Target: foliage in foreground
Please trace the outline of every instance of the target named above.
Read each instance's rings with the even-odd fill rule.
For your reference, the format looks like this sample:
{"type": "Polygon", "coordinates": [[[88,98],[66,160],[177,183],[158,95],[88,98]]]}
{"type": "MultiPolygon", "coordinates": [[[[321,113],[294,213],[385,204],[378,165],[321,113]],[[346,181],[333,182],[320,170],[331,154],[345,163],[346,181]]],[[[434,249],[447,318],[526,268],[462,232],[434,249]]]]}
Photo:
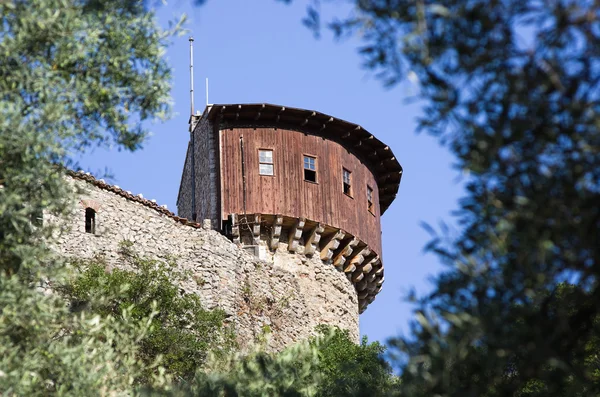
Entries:
{"type": "MultiPolygon", "coordinates": [[[[458,218],[461,229],[457,237],[434,233],[429,249],[439,256],[448,269],[436,278],[434,292],[415,301],[417,306],[412,336],[392,340],[392,350],[409,358],[403,370],[401,389],[408,396],[503,396],[521,393],[534,382],[539,382],[545,395],[564,396],[600,395],[590,348],[596,345],[600,307],[600,74],[600,8],[596,0],[490,0],[403,1],[350,0],[356,6],[349,16],[336,19],[331,26],[339,35],[359,34],[364,43],[360,50],[367,67],[375,71],[385,84],[393,85],[407,78],[419,85],[424,117],[419,120],[420,129],[439,137],[455,154],[457,167],[466,174],[466,196],[461,200],[458,218]],[[550,310],[560,306],[560,282],[574,283],[568,301],[569,310],[550,310]],[[458,368],[466,379],[455,376],[458,368]]],[[[313,8],[307,21],[314,27],[320,22],[318,8],[313,8]]]]}
{"type": "Polygon", "coordinates": [[[310,345],[318,348],[319,361],[317,367],[321,375],[321,380],[318,386],[317,395],[323,397],[346,396],[370,396],[374,397],[390,395],[399,381],[391,372],[391,366],[382,358],[386,348],[377,342],[368,343],[367,338],[363,337],[359,345],[351,340],[348,331],[324,326],[318,326],[319,337],[311,339],[310,345]]]}
{"type": "MultiPolygon", "coordinates": [[[[134,319],[130,309],[125,309],[116,317],[81,314],[74,315],[68,311],[64,301],[55,294],[46,295],[34,288],[25,288],[18,276],[8,277],[1,275],[0,280],[0,359],[0,391],[3,396],[66,396],[128,394],[134,379],[150,369],[137,359],[139,340],[146,337],[153,314],[150,306],[150,317],[134,319]]],[[[147,379],[148,383],[158,387],[165,383],[163,379],[152,377],[147,379]]]]}
{"type": "Polygon", "coordinates": [[[181,293],[178,283],[189,275],[178,270],[175,260],[166,262],[143,258],[133,251],[131,243],[123,242],[119,264],[122,268],[115,268],[109,271],[106,262],[100,258],[77,261],[75,265],[77,272],[60,290],[70,303],[71,309],[103,317],[110,316],[118,319],[124,310],[129,310],[130,317],[135,321],[150,317],[153,312],[147,333],[139,340],[137,352],[138,357],[148,370],[142,376],[136,379],[137,384],[147,382],[157,370],[151,364],[159,362],[166,375],[177,381],[188,381],[192,379],[196,371],[202,368],[209,352],[217,357],[222,357],[235,347],[234,336],[229,328],[224,325],[226,317],[222,310],[204,310],[198,295],[181,293]]]}
{"type": "Polygon", "coordinates": [[[307,341],[296,344],[278,353],[265,353],[258,344],[256,349],[248,353],[233,353],[224,358],[212,358],[206,371],[199,371],[192,382],[178,385],[169,391],[159,390],[149,391],[149,395],[190,396],[246,396],[250,397],[273,396],[306,397],[351,396],[379,396],[390,395],[397,380],[391,373],[389,365],[382,359],[383,347],[377,343],[368,344],[365,338],[360,345],[350,339],[348,332],[335,327],[319,326],[318,335],[307,341]]]}
{"type": "Polygon", "coordinates": [[[177,397],[192,396],[223,396],[232,397],[239,396],[258,397],[267,396],[308,397],[315,396],[320,377],[317,370],[318,358],[317,348],[306,343],[300,343],[276,354],[269,354],[258,348],[248,353],[234,353],[211,363],[207,371],[199,371],[192,382],[179,385],[167,392],[161,391],[148,394],[153,395],[165,395],[177,397]]]}
{"type": "Polygon", "coordinates": [[[169,68],[162,56],[169,34],[158,27],[153,16],[140,1],[52,0],[7,0],[0,3],[0,395],[115,395],[130,394],[132,381],[146,369],[137,358],[137,342],[147,334],[149,318],[132,319],[129,311],[106,317],[70,313],[56,294],[45,295],[37,287],[49,287],[64,278],[63,264],[46,245],[53,242],[53,228],[47,225],[40,226],[37,219],[44,210],[56,216],[68,212],[71,201],[59,164],[68,164],[74,152],[98,145],[110,145],[129,150],[137,149],[147,133],[142,122],[165,116],[169,110],[169,68]]]}

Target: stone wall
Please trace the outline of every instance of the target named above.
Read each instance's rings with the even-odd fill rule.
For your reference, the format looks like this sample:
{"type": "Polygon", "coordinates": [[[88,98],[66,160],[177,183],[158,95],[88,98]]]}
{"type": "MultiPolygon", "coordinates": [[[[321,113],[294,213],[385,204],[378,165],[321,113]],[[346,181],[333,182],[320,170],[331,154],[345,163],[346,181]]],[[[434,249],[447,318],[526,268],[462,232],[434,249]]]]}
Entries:
{"type": "Polygon", "coordinates": [[[213,124],[206,118],[200,118],[193,131],[193,149],[190,141],[182,175],[182,179],[177,202],[178,215],[193,220],[193,214],[196,213],[196,220],[210,219],[214,229],[220,229],[219,196],[220,185],[218,181],[218,142],[215,136],[216,132],[213,128],[213,124]],[[192,179],[195,179],[195,208],[192,208],[192,179]],[[192,157],[192,150],[195,151],[192,157]]]}
{"type": "Polygon", "coordinates": [[[185,161],[183,167],[177,201],[177,212],[179,215],[188,219],[193,219],[192,200],[192,166],[192,145],[190,140],[187,148],[185,161]]]}
{"type": "Polygon", "coordinates": [[[154,203],[82,174],[73,173],[69,181],[80,189],[77,207],[65,222],[57,250],[68,256],[89,257],[101,254],[111,266],[119,266],[119,242],[126,240],[133,242],[135,251],[149,257],[162,258],[175,257],[180,268],[191,272],[191,277],[180,286],[187,292],[198,294],[206,308],[222,308],[229,316],[243,347],[268,331],[272,331],[269,348],[277,350],[311,335],[318,324],[336,325],[347,330],[358,341],[358,298],[352,283],[331,265],[324,264],[316,254],[312,258],[287,252],[287,244],[281,243],[277,250],[271,251],[264,244],[261,248],[263,261],[240,248],[216,231],[203,229],[200,225],[175,216],[154,203]],[[85,232],[85,207],[93,208],[96,212],[96,229],[94,234],[85,232]]]}

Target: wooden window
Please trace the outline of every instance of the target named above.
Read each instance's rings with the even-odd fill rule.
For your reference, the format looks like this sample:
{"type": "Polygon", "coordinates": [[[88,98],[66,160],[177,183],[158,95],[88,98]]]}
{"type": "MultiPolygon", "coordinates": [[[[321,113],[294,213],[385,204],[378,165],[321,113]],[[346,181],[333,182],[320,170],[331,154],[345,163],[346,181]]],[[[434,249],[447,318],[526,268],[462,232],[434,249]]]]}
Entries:
{"type": "Polygon", "coordinates": [[[259,150],[259,175],[266,175],[273,176],[274,174],[273,150],[259,150]]]}
{"type": "Polygon", "coordinates": [[[95,234],[96,218],[96,211],[93,209],[89,207],[85,209],[85,232],[88,233],[95,234]]]}
{"type": "Polygon", "coordinates": [[[351,178],[351,172],[343,167],[343,192],[347,195],[351,197],[352,197],[351,178]]]}
{"type": "Polygon", "coordinates": [[[369,186],[367,186],[367,193],[368,209],[370,212],[374,214],[373,192],[373,189],[369,186]]]}
{"type": "Polygon", "coordinates": [[[304,180],[307,181],[316,183],[317,179],[316,158],[311,156],[304,155],[304,180]]]}

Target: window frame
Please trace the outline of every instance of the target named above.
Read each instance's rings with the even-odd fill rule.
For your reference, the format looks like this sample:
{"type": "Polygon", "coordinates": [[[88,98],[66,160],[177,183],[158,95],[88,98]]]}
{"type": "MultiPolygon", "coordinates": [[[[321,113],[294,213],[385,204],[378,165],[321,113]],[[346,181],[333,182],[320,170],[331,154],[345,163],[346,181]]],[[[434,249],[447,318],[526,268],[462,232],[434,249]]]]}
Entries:
{"type": "Polygon", "coordinates": [[[84,229],[85,233],[88,233],[94,235],[96,234],[97,222],[97,211],[90,207],[86,207],[85,210],[85,222],[84,229]],[[88,225],[88,216],[90,219],[89,224],[89,228],[88,225]]]}
{"type": "Polygon", "coordinates": [[[368,210],[371,214],[375,216],[375,209],[374,194],[373,196],[374,191],[372,187],[369,185],[367,185],[367,190],[366,194],[367,200],[367,206],[368,210]]]}
{"type": "Polygon", "coordinates": [[[257,150],[258,162],[258,166],[259,176],[264,176],[273,177],[275,176],[274,157],[274,149],[272,148],[260,148],[257,150]],[[269,163],[261,161],[261,152],[271,152],[271,163],[269,163]],[[271,165],[272,167],[272,174],[265,174],[261,173],[261,165],[271,165]]]}
{"type": "Polygon", "coordinates": [[[342,181],[343,193],[347,196],[351,198],[353,198],[352,179],[352,171],[344,167],[342,167],[342,181]],[[345,176],[346,172],[348,175],[348,182],[350,183],[346,183],[345,176]],[[346,192],[346,185],[348,185],[348,192],[346,192]]]}
{"type": "MultiPolygon", "coordinates": [[[[304,153],[303,152],[302,161],[302,167],[303,181],[311,183],[318,184],[318,157],[315,155],[304,153]],[[305,168],[305,160],[306,158],[313,159],[314,161],[314,170],[309,168],[305,168]],[[306,179],[306,171],[310,171],[314,172],[314,181],[310,180],[311,179],[306,179]]],[[[310,166],[310,161],[309,164],[310,166]]]]}

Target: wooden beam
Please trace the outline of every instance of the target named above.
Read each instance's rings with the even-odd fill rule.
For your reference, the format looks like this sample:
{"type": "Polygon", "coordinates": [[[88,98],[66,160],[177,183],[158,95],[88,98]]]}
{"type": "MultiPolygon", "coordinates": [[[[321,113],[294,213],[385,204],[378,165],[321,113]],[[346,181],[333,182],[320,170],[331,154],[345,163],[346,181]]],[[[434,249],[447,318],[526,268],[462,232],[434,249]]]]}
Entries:
{"type": "Polygon", "coordinates": [[[380,149],[377,151],[389,152],[390,150],[389,146],[386,145],[386,146],[381,149],[380,149]]]}
{"type": "Polygon", "coordinates": [[[396,176],[398,180],[400,180],[403,172],[402,170],[398,171],[389,171],[377,179],[378,186],[379,185],[383,185],[389,182],[386,182],[392,178],[397,179],[395,178],[396,176]]]}
{"type": "Polygon", "coordinates": [[[385,163],[389,161],[394,161],[396,160],[395,156],[391,156],[393,157],[390,157],[381,161],[379,164],[380,167],[385,167],[385,163]]]}
{"type": "Polygon", "coordinates": [[[365,278],[368,281],[366,282],[372,283],[377,278],[377,274],[376,276],[375,272],[370,272],[372,273],[367,274],[365,278]]]}
{"type": "Polygon", "coordinates": [[[325,229],[324,229],[319,222],[312,230],[309,235],[305,244],[305,252],[304,250],[305,255],[313,255],[318,247],[321,237],[321,236],[325,229]]]}
{"type": "Polygon", "coordinates": [[[334,119],[335,118],[331,117],[323,124],[322,125],[322,126],[319,131],[320,132],[324,130],[325,128],[326,130],[327,125],[333,121],[334,119]]]}
{"type": "Polygon", "coordinates": [[[253,238],[253,243],[254,245],[258,245],[260,241],[260,234],[261,216],[260,214],[256,214],[252,216],[251,215],[252,223],[252,229],[251,227],[253,238]]]}
{"type": "Polygon", "coordinates": [[[321,248],[321,260],[327,262],[331,260],[333,256],[334,252],[339,246],[341,242],[345,237],[345,232],[338,230],[338,232],[333,235],[327,242],[323,241],[324,245],[321,248]]]}
{"type": "Polygon", "coordinates": [[[241,240],[240,239],[240,232],[238,218],[237,214],[230,214],[229,217],[231,222],[232,228],[232,232],[233,242],[236,244],[240,244],[241,240]]]}
{"type": "Polygon", "coordinates": [[[262,111],[265,109],[266,105],[264,104],[263,103],[260,109],[257,113],[257,114],[254,119],[256,121],[260,119],[262,111]]]}
{"type": "Polygon", "coordinates": [[[366,288],[367,290],[368,283],[364,279],[355,284],[355,286],[357,291],[364,291],[366,288]]]}
{"type": "Polygon", "coordinates": [[[276,118],[276,119],[277,124],[280,120],[281,115],[286,109],[287,108],[283,107],[278,111],[276,118]]]}
{"type": "MultiPolygon", "coordinates": [[[[348,274],[347,275],[347,276],[351,276],[351,275],[356,269],[356,265],[350,262],[348,262],[343,268],[344,273],[348,274]]],[[[346,259],[344,259],[344,264],[346,261],[346,259]]],[[[349,277],[350,279],[352,278],[350,277],[349,277]]],[[[341,264],[340,266],[342,266],[341,264]]]]}
{"type": "Polygon", "coordinates": [[[363,263],[360,268],[365,275],[367,275],[371,273],[373,269],[375,264],[379,261],[379,256],[375,255],[377,256],[374,257],[366,263],[363,263]]]}
{"type": "Polygon", "coordinates": [[[294,226],[290,229],[288,241],[288,250],[291,252],[297,252],[299,245],[299,239],[301,238],[303,229],[305,224],[305,218],[301,217],[302,218],[298,218],[294,226]]]}
{"type": "Polygon", "coordinates": [[[278,249],[280,235],[281,235],[283,220],[283,216],[278,214],[276,217],[272,226],[270,238],[270,248],[274,250],[278,249]]]}
{"type": "Polygon", "coordinates": [[[307,117],[301,124],[301,126],[304,126],[308,123],[310,118],[314,117],[316,114],[317,113],[313,111],[312,114],[307,117]]]}
{"type": "Polygon", "coordinates": [[[334,256],[333,261],[333,265],[338,269],[342,267],[346,261],[348,257],[352,254],[354,248],[361,241],[355,237],[348,240],[346,244],[341,248],[339,249],[338,253],[334,256]]]}
{"type": "Polygon", "coordinates": [[[349,258],[352,264],[353,263],[356,267],[361,266],[365,259],[365,258],[371,254],[371,250],[366,245],[365,247],[356,249],[354,249],[350,257],[349,258]]]}
{"type": "Polygon", "coordinates": [[[355,283],[361,281],[365,276],[363,272],[359,269],[358,269],[354,271],[351,276],[351,281],[355,283]]]}
{"type": "Polygon", "coordinates": [[[366,245],[365,247],[354,250],[352,254],[348,257],[349,261],[344,270],[345,273],[353,273],[351,279],[353,282],[357,282],[365,278],[360,269],[360,265],[364,262],[365,257],[371,254],[371,250],[366,245]]]}

